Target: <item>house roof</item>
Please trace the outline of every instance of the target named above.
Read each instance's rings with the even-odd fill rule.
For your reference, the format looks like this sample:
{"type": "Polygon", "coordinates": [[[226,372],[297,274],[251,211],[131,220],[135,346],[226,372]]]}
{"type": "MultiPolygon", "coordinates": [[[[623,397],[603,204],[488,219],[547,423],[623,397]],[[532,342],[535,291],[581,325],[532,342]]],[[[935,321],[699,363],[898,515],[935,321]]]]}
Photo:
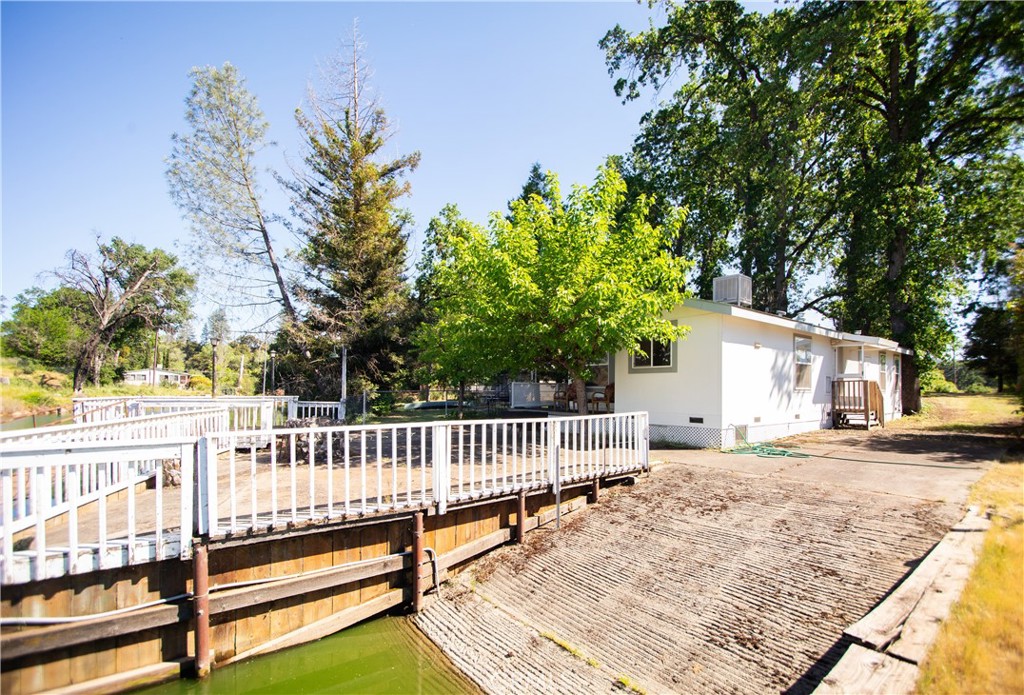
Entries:
{"type": "Polygon", "coordinates": [[[729,316],[788,329],[803,333],[828,337],[836,347],[866,347],[897,352],[903,354],[912,354],[911,350],[899,346],[897,342],[885,338],[838,331],[806,322],[735,305],[694,298],[687,298],[682,305],[688,308],[729,316]]]}

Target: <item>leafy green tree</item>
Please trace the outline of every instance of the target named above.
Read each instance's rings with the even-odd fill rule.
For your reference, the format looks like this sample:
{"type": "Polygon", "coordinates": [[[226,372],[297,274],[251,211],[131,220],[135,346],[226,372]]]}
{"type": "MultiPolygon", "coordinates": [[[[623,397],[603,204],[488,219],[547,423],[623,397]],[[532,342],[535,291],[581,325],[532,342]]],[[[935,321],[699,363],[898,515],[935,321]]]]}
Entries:
{"type": "MultiPolygon", "coordinates": [[[[397,205],[411,188],[405,178],[419,164],[419,153],[393,158],[387,157],[387,145],[394,132],[385,112],[367,89],[366,68],[355,40],[351,62],[337,64],[323,94],[310,92],[308,113],[297,109],[296,118],[306,140],[305,168],[290,185],[300,222],[302,277],[296,291],[307,307],[307,315],[297,336],[304,348],[278,351],[283,355],[309,351],[308,365],[323,365],[308,377],[314,390],[339,382],[340,361],[327,359],[328,354],[348,345],[350,378],[354,383],[361,380],[381,386],[389,386],[405,375],[413,306],[404,273],[410,215],[397,205]]],[[[282,358],[282,370],[289,370],[289,364],[282,358]]]]}
{"type": "Polygon", "coordinates": [[[1019,228],[1019,219],[1008,221],[1000,206],[1020,207],[1021,191],[1011,151],[1019,145],[1024,121],[1024,53],[1020,39],[1024,29],[1024,7],[1016,3],[918,3],[806,3],[795,12],[794,44],[815,77],[806,86],[829,104],[842,128],[837,147],[843,155],[841,228],[844,248],[838,261],[839,318],[845,328],[884,334],[916,352],[903,362],[903,411],[919,410],[918,361],[927,366],[931,355],[940,355],[951,336],[948,320],[950,300],[976,263],[993,249],[1006,248],[1019,228]]]}
{"type": "Polygon", "coordinates": [[[489,380],[500,371],[489,357],[489,345],[484,337],[474,331],[468,316],[457,311],[459,298],[451,296],[452,288],[444,284],[443,275],[456,259],[457,250],[481,232],[478,226],[464,219],[456,206],[451,204],[444,207],[440,214],[431,220],[426,233],[424,252],[418,265],[419,274],[416,281],[417,298],[422,308],[422,318],[412,339],[419,349],[418,358],[432,380],[445,384],[459,386],[460,414],[465,396],[465,386],[471,383],[489,380]]]}
{"type": "Polygon", "coordinates": [[[86,296],[78,290],[64,287],[49,291],[33,288],[17,296],[13,305],[11,318],[2,324],[4,352],[38,359],[44,366],[68,372],[73,368],[78,350],[89,336],[89,304],[86,296]]]}
{"type": "Polygon", "coordinates": [[[256,161],[259,154],[268,144],[266,138],[268,125],[254,95],[247,90],[244,80],[233,65],[226,63],[220,68],[208,66],[191,70],[193,86],[187,99],[185,116],[190,132],[172,135],[173,151],[167,161],[167,174],[172,198],[191,225],[192,239],[189,249],[194,267],[202,273],[205,281],[214,283],[217,301],[231,300],[233,306],[246,307],[265,305],[269,293],[290,321],[296,317],[285,276],[274,250],[269,225],[272,218],[265,212],[256,161]]]}
{"type": "Polygon", "coordinates": [[[919,410],[918,360],[926,369],[951,339],[949,316],[952,298],[963,289],[963,279],[1015,238],[1022,190],[1014,148],[1019,147],[1024,113],[1024,55],[1019,38],[1024,30],[1024,6],[1013,3],[942,3],[919,0],[905,3],[810,2],[762,16],[730,3],[665,5],[666,25],[633,37],[617,27],[603,39],[611,72],[625,71],[615,86],[621,95],[634,99],[645,85],[660,89],[680,79],[684,82],[667,105],[646,117],[636,153],[643,166],[637,169],[674,202],[691,202],[695,230],[683,246],[708,249],[701,266],[714,267],[726,228],[739,266],[755,276],[755,293],[765,308],[790,308],[788,294],[809,271],[828,271],[828,287],[805,305],[816,304],[847,329],[888,336],[915,351],[903,364],[903,410],[919,410]]]}
{"type": "Polygon", "coordinates": [[[195,277],[177,265],[177,258],[159,249],[150,250],[139,244],[130,244],[116,237],[107,244],[97,241],[98,249],[96,255],[88,255],[75,249],[67,253],[67,265],[53,272],[63,287],[78,293],[83,297],[88,307],[87,323],[89,334],[76,351],[73,370],[75,391],[80,391],[88,376],[98,385],[103,363],[110,348],[131,333],[173,327],[186,321],[189,317],[191,294],[195,284],[195,277]]]}
{"type": "Polygon", "coordinates": [[[1010,311],[1004,307],[980,307],[968,332],[968,342],[965,349],[964,355],[968,364],[980,368],[988,378],[996,380],[998,392],[1002,393],[1006,384],[1016,384],[1018,373],[1018,365],[1013,343],[1013,327],[1010,311]]]}
{"type": "Polygon", "coordinates": [[[462,220],[453,208],[446,209],[435,228],[441,253],[432,268],[437,322],[419,333],[420,346],[441,368],[455,374],[495,373],[533,368],[556,368],[571,375],[582,412],[586,409],[585,387],[588,365],[624,348],[638,353],[640,340],[651,338],[666,342],[681,337],[685,328],[674,326],[661,315],[681,301],[688,262],[667,253],[666,244],[680,222],[678,213],[661,229],[647,223],[650,200],[642,195],[626,205],[626,183],[613,165],[602,167],[592,187],[576,187],[564,202],[555,176],[549,176],[551,205],[537,196],[512,202],[511,220],[494,214],[487,230],[462,220]]]}
{"type": "Polygon", "coordinates": [[[526,181],[518,198],[509,201],[508,206],[511,211],[512,204],[517,200],[527,201],[532,195],[537,195],[545,202],[550,204],[553,202],[552,195],[552,190],[549,178],[549,174],[544,170],[538,161],[532,164],[526,181]]]}
{"type": "Polygon", "coordinates": [[[801,299],[804,282],[829,255],[836,208],[835,181],[827,165],[834,134],[829,112],[802,87],[802,67],[789,57],[792,10],[786,9],[767,15],[746,12],[738,2],[665,4],[665,24],[633,36],[617,26],[602,39],[611,75],[621,73],[615,84],[617,94],[627,100],[638,99],[645,87],[660,91],[677,83],[682,68],[686,76],[669,99],[644,116],[629,164],[632,179],[641,179],[640,187],[672,204],[685,206],[690,212],[673,245],[675,254],[693,258],[698,265],[693,287],[704,296],[711,297],[713,280],[730,263],[753,278],[753,298],[756,308],[794,315],[829,298],[828,292],[801,299]]]}

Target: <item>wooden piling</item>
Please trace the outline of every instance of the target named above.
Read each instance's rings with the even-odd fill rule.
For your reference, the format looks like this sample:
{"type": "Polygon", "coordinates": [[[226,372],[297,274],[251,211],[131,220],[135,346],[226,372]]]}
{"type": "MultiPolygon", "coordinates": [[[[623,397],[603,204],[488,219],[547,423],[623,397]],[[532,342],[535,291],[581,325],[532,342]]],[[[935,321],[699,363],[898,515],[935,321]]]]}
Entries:
{"type": "Polygon", "coordinates": [[[592,504],[596,504],[599,500],[600,480],[596,478],[592,481],[591,491],[589,495],[588,503],[592,504]]]}
{"type": "Polygon", "coordinates": [[[195,621],[195,668],[197,677],[202,678],[209,674],[210,668],[210,624],[208,550],[205,545],[195,544],[193,555],[193,567],[194,573],[193,598],[195,621]]]}
{"type": "Polygon", "coordinates": [[[421,510],[413,514],[412,575],[412,613],[420,613],[423,592],[421,578],[421,568],[423,563],[424,549],[424,515],[421,510]]]}
{"type": "Polygon", "coordinates": [[[518,500],[516,530],[516,540],[517,544],[523,543],[525,539],[526,530],[526,496],[525,491],[519,491],[518,500]]]}

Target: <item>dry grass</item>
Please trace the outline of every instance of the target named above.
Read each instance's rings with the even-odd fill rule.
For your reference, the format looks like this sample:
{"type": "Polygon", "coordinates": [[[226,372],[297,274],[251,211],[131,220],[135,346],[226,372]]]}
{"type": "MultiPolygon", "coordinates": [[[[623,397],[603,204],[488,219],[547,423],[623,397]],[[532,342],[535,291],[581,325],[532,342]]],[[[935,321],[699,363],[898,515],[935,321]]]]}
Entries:
{"type": "Polygon", "coordinates": [[[1021,416],[1016,412],[1019,408],[1019,402],[1015,396],[992,394],[988,395],[945,394],[925,396],[923,413],[906,417],[887,423],[886,428],[897,431],[917,431],[1010,434],[1021,426],[1021,416]]]}
{"type": "Polygon", "coordinates": [[[1002,463],[979,481],[972,491],[971,502],[992,510],[993,524],[986,538],[980,558],[962,595],[944,625],[923,666],[917,685],[917,693],[1024,693],[1024,464],[1019,461],[1002,463]]]}

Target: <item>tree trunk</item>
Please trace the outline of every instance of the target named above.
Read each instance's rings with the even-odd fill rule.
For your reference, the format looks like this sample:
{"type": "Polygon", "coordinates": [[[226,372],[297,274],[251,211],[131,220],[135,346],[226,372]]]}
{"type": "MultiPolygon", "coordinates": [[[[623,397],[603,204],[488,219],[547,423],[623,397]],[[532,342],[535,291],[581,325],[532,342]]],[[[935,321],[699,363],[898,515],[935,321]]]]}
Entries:
{"type": "Polygon", "coordinates": [[[458,397],[459,401],[458,406],[458,419],[464,419],[464,409],[465,395],[466,383],[464,379],[459,381],[458,392],[458,397]]]}
{"type": "Polygon", "coordinates": [[[572,375],[572,380],[576,393],[578,412],[581,415],[587,415],[587,410],[586,387],[585,381],[581,378],[575,375],[572,375]]]}
{"type": "Polygon", "coordinates": [[[905,355],[902,362],[902,374],[901,395],[903,414],[914,414],[920,412],[922,406],[918,367],[916,357],[912,355],[905,355]]]}

